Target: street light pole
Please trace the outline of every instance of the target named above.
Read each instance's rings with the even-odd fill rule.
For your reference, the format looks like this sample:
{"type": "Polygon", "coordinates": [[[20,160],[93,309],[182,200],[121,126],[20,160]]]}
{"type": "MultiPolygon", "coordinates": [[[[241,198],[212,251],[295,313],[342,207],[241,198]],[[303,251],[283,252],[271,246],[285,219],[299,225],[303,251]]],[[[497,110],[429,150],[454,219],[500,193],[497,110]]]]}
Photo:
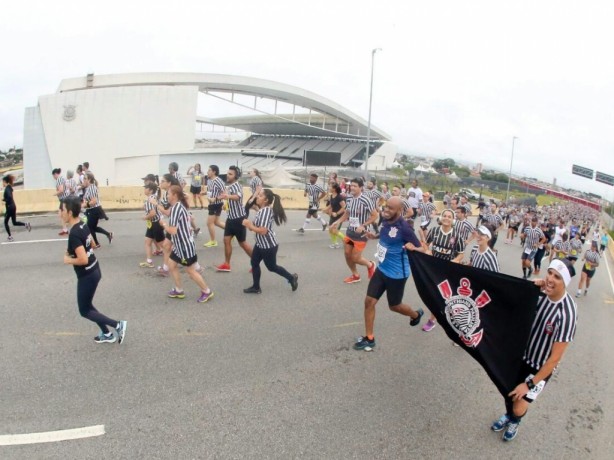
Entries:
{"type": "Polygon", "coordinates": [[[519,138],[515,136],[513,138],[511,156],[509,173],[508,178],[508,182],[506,195],[506,199],[505,201],[508,205],[510,187],[512,171],[512,170],[514,151],[515,140],[519,138]]]}
{"type": "Polygon", "coordinates": [[[374,63],[374,58],[377,51],[381,51],[381,48],[377,48],[372,50],[371,75],[370,86],[369,109],[368,116],[367,135],[366,142],[365,165],[365,175],[368,181],[368,167],[369,151],[370,141],[371,119],[373,87],[374,63]]]}

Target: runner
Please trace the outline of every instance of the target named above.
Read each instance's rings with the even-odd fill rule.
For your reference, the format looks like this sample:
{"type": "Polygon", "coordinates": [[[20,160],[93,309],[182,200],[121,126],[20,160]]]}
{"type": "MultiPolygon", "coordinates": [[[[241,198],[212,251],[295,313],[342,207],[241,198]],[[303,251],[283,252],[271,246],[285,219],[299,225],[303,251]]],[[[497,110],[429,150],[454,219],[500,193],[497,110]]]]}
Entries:
{"type": "Polygon", "coordinates": [[[345,213],[346,201],[342,194],[339,184],[334,183],[330,185],[329,189],[330,197],[330,202],[324,212],[330,215],[329,228],[329,233],[331,241],[330,249],[337,249],[341,247],[341,243],[345,235],[336,227],[331,225],[338,220],[345,213]]]}
{"type": "Polygon", "coordinates": [[[496,253],[492,249],[489,244],[489,240],[491,239],[493,230],[492,224],[488,223],[477,228],[478,241],[478,245],[473,247],[470,256],[470,261],[468,265],[481,269],[496,272],[500,272],[498,260],[496,253]]]}
{"type": "Polygon", "coordinates": [[[363,191],[363,195],[370,199],[374,207],[378,213],[378,219],[372,225],[373,229],[376,235],[378,232],[378,220],[381,220],[380,214],[380,206],[382,206],[385,201],[384,194],[377,189],[375,179],[372,179],[366,182],[366,190],[363,191]]]}
{"type": "Polygon", "coordinates": [[[566,233],[562,235],[562,239],[557,243],[554,246],[552,253],[556,254],[556,257],[562,259],[568,257],[571,252],[571,245],[568,239],[568,234],[566,233]]]}
{"type": "Polygon", "coordinates": [[[215,228],[216,226],[222,229],[226,228],[225,225],[220,219],[223,205],[223,201],[219,196],[225,192],[225,187],[223,182],[219,175],[219,167],[216,165],[210,165],[207,173],[208,177],[206,193],[208,197],[208,210],[207,225],[211,239],[202,246],[209,248],[218,246],[218,244],[215,238],[215,228]]]}
{"type": "Polygon", "coordinates": [[[185,187],[186,183],[185,179],[181,175],[178,170],[179,168],[178,163],[174,162],[170,162],[168,167],[169,173],[174,176],[177,180],[182,189],[185,187]]]}
{"type": "Polygon", "coordinates": [[[204,207],[201,192],[202,194],[202,188],[205,182],[205,177],[201,169],[200,163],[196,163],[187,170],[186,175],[191,176],[190,192],[193,198],[194,209],[197,209],[197,201],[200,205],[200,209],[204,209],[204,207]]]}
{"type": "Polygon", "coordinates": [[[310,224],[312,218],[319,220],[322,226],[322,231],[326,230],[328,224],[326,222],[323,218],[318,215],[319,203],[322,198],[326,195],[326,191],[321,186],[317,184],[318,174],[312,173],[309,177],[309,183],[305,186],[304,195],[309,201],[309,206],[305,217],[305,221],[302,227],[298,229],[299,234],[304,234],[306,229],[310,224]]]}
{"type": "Polygon", "coordinates": [[[235,237],[240,246],[251,259],[253,249],[250,244],[246,242],[246,229],[242,223],[247,214],[246,210],[243,204],[243,188],[238,181],[241,175],[239,168],[235,166],[230,166],[227,173],[227,188],[225,192],[220,195],[221,199],[228,200],[229,204],[228,217],[225,224],[224,235],[224,248],[225,262],[215,267],[217,271],[224,272],[231,272],[230,262],[232,251],[232,238],[235,237]]]}
{"type": "Polygon", "coordinates": [[[576,231],[574,238],[570,242],[570,251],[567,258],[575,265],[575,263],[578,258],[582,253],[583,244],[581,240],[580,233],[576,231]]]}
{"type": "Polygon", "coordinates": [[[508,226],[507,237],[505,243],[512,244],[516,234],[518,231],[521,221],[516,209],[513,209],[510,214],[508,218],[508,226]]]}
{"type": "Polygon", "coordinates": [[[569,343],[573,341],[576,329],[577,307],[572,297],[565,290],[575,273],[573,266],[567,261],[556,259],[550,263],[546,279],[535,279],[535,284],[541,288],[543,295],[538,298],[537,310],[523,358],[523,364],[518,374],[519,383],[505,399],[506,413],[491,425],[491,429],[496,432],[504,431],[502,441],[511,441],[516,437],[521,420],[527,413],[529,406],[541,393],[562,359],[569,343]]]}
{"type": "Polygon", "coordinates": [[[64,199],[61,205],[60,212],[64,222],[68,223],[71,227],[68,239],[68,247],[64,257],[64,264],[73,265],[77,278],[77,301],[81,316],[94,322],[100,327],[100,334],[93,339],[97,343],[113,343],[117,341],[120,345],[124,340],[128,321],[123,320],[117,321],[109,318],[102,314],[93,306],[92,301],[101,278],[101,270],[91,245],[90,231],[87,225],[82,222],[79,215],[81,211],[81,202],[79,197],[73,196],[64,199]],[[109,331],[109,327],[114,328],[117,336],[109,331]]]}
{"type": "Polygon", "coordinates": [[[145,245],[146,261],[140,263],[139,266],[145,268],[154,268],[152,256],[152,245],[161,243],[165,240],[164,232],[160,223],[161,215],[157,207],[158,205],[158,201],[156,195],[158,188],[156,184],[150,182],[144,186],[145,200],[144,204],[145,214],[142,218],[146,222],[145,245]]]}
{"type": "Polygon", "coordinates": [[[249,213],[250,208],[255,206],[256,199],[263,187],[263,182],[261,178],[259,170],[255,168],[252,168],[249,173],[251,178],[250,181],[250,185],[251,195],[248,199],[245,206],[246,212],[249,213]]]}
{"type": "MultiPolygon", "coordinates": [[[[401,197],[390,197],[382,212],[383,224],[379,236],[379,241],[377,251],[378,265],[369,283],[364,303],[365,336],[359,338],[352,348],[357,350],[372,351],[376,345],[374,335],[375,307],[382,295],[386,292],[390,310],[411,318],[410,326],[418,325],[424,313],[422,309],[414,310],[407,304],[402,303],[403,299],[405,284],[410,275],[410,269],[405,245],[410,242],[416,246],[421,245],[413,230],[403,218],[403,205],[401,197]]],[[[373,239],[377,237],[374,233],[369,232],[366,237],[373,239]]]]}
{"type": "Polygon", "coordinates": [[[3,177],[2,180],[4,190],[3,193],[3,200],[5,203],[5,207],[4,226],[8,236],[8,241],[14,241],[9,226],[9,220],[12,220],[13,226],[24,226],[28,232],[31,231],[31,226],[29,222],[21,222],[16,220],[17,211],[16,204],[13,197],[13,190],[14,176],[9,174],[3,177]]]}
{"type": "Polygon", "coordinates": [[[534,272],[535,275],[539,275],[541,271],[541,263],[547,249],[548,243],[550,237],[547,223],[543,222],[541,225],[541,229],[544,234],[545,238],[545,243],[539,243],[538,247],[533,260],[534,272]]]}
{"type": "Polygon", "coordinates": [[[113,232],[109,232],[98,226],[99,219],[102,217],[102,209],[98,193],[97,182],[94,176],[91,172],[85,173],[84,182],[84,191],[83,202],[86,208],[87,222],[94,244],[94,249],[97,249],[101,247],[97,238],[97,233],[101,233],[107,237],[110,245],[112,243],[113,237],[113,232]]]}
{"type": "MultiPolygon", "coordinates": [[[[430,229],[425,240],[425,244],[421,247],[416,247],[410,243],[408,249],[427,253],[435,257],[457,263],[461,262],[464,256],[464,252],[465,246],[457,228],[453,226],[454,214],[451,210],[443,210],[440,216],[440,225],[430,229]]],[[[437,325],[435,316],[431,314],[430,318],[422,328],[423,331],[430,332],[437,325]]]]}
{"type": "Polygon", "coordinates": [[[432,219],[436,216],[436,208],[434,204],[430,201],[430,192],[425,192],[422,196],[422,201],[419,205],[418,209],[418,213],[420,217],[420,240],[425,241],[426,239],[427,231],[432,219]]]}
{"type": "MultiPolygon", "coordinates": [[[[59,201],[59,210],[62,206],[62,200],[70,195],[66,189],[65,184],[65,178],[61,174],[61,168],[56,168],[52,170],[52,175],[56,183],[56,195],[59,201]]],[[[62,218],[60,217],[62,229],[58,234],[60,236],[68,235],[68,230],[66,222],[63,221],[62,218]]],[[[61,216],[61,211],[57,215],[61,216]]]]}
{"type": "Polygon", "coordinates": [[[171,235],[172,247],[168,265],[175,284],[174,288],[167,293],[169,298],[184,299],[185,295],[179,270],[179,263],[183,266],[186,272],[202,291],[196,302],[205,303],[214,297],[214,292],[208,287],[203,278],[196,268],[197,258],[193,236],[190,229],[190,218],[187,210],[188,206],[187,199],[181,186],[175,184],[168,189],[168,200],[171,206],[169,222],[161,221],[162,228],[171,235]]]}
{"type": "Polygon", "coordinates": [[[606,248],[608,244],[608,237],[607,233],[604,232],[602,236],[601,235],[600,248],[600,253],[603,253],[606,248]]]}
{"type": "Polygon", "coordinates": [[[492,236],[489,241],[489,245],[491,249],[495,250],[495,245],[497,241],[499,231],[505,227],[503,219],[499,213],[498,208],[496,203],[492,202],[490,206],[489,212],[483,215],[483,219],[485,223],[489,223],[493,229],[492,236]]]}
{"type": "Polygon", "coordinates": [[[527,279],[531,276],[532,272],[531,264],[534,258],[540,244],[544,244],[546,242],[546,238],[541,229],[537,226],[538,218],[534,215],[529,226],[525,226],[523,230],[524,240],[524,248],[521,259],[523,275],[523,279],[527,279]]]}
{"type": "MultiPolygon", "coordinates": [[[[179,186],[177,179],[172,174],[168,173],[163,175],[160,181],[160,188],[162,191],[157,208],[161,215],[168,217],[170,216],[170,208],[171,206],[168,198],[168,194],[170,187],[175,185],[179,186]]],[[[162,244],[163,256],[163,265],[157,267],[157,273],[162,276],[169,276],[170,273],[169,268],[169,260],[172,248],[171,237],[170,233],[165,232],[165,239],[162,244]]]]}
{"type": "Polygon", "coordinates": [[[260,285],[261,271],[260,264],[263,260],[265,265],[270,272],[274,272],[283,277],[290,283],[292,291],[296,291],[298,287],[298,277],[297,273],[291,274],[284,268],[278,265],[276,259],[279,246],[273,228],[273,220],[279,226],[287,220],[279,195],[274,194],[270,189],[263,189],[257,199],[256,204],[260,208],[253,222],[246,218],[243,221],[243,226],[255,233],[256,242],[252,252],[251,261],[253,285],[243,290],[244,293],[255,294],[261,294],[261,289],[260,285]]]}
{"type": "Polygon", "coordinates": [[[462,206],[458,206],[455,211],[456,220],[455,224],[454,224],[463,242],[465,247],[467,247],[469,242],[471,242],[474,238],[474,233],[476,229],[472,223],[466,218],[466,208],[462,206]]]}
{"type": "Polygon", "coordinates": [[[584,295],[587,295],[591,280],[595,273],[596,269],[599,265],[600,259],[597,242],[593,241],[591,243],[591,249],[586,251],[583,257],[583,267],[581,273],[581,277],[576,295],[579,298],[585,285],[584,295]]]}
{"type": "Polygon", "coordinates": [[[350,194],[346,199],[346,211],[341,218],[331,225],[337,229],[341,228],[342,223],[347,220],[349,222],[344,241],[344,254],[347,265],[351,272],[350,276],[344,279],[344,282],[348,284],[358,283],[361,279],[357,269],[357,265],[361,265],[367,267],[369,280],[372,277],[375,270],[375,263],[364,258],[362,255],[367,243],[366,230],[377,218],[378,214],[371,201],[362,194],[363,181],[359,178],[353,178],[350,184],[350,194]]]}

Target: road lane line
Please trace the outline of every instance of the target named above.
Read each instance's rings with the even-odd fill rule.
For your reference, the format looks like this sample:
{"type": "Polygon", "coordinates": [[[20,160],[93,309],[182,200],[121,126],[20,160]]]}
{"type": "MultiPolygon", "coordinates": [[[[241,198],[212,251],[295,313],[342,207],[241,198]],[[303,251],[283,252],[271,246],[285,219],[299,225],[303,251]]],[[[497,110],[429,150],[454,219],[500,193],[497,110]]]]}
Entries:
{"type": "Polygon", "coordinates": [[[34,433],[7,435],[0,435],[0,446],[21,445],[54,442],[78,439],[103,435],[105,434],[104,424],[94,426],[72,429],[34,433]]]}
{"type": "Polygon", "coordinates": [[[331,326],[334,328],[339,328],[352,326],[359,325],[363,324],[363,322],[351,322],[349,323],[344,323],[331,326]]]}
{"type": "Polygon", "coordinates": [[[614,293],[614,282],[612,278],[612,275],[607,258],[607,252],[606,254],[604,250],[604,254],[603,258],[605,261],[609,279],[612,291],[613,295],[614,293]]]}
{"type": "Polygon", "coordinates": [[[18,241],[6,242],[0,243],[0,244],[4,245],[23,244],[33,243],[52,242],[63,241],[65,242],[69,239],[65,238],[60,238],[58,239],[46,239],[36,240],[18,241]]]}

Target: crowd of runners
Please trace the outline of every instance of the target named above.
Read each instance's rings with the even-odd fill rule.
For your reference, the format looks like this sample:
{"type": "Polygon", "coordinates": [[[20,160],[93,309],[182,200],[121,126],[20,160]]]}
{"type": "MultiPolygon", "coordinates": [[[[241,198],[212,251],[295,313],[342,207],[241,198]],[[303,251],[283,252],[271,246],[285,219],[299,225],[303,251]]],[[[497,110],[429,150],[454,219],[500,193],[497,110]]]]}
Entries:
{"type": "MultiPolygon", "coordinates": [[[[347,284],[360,283],[365,275],[369,281],[364,302],[365,334],[352,345],[355,350],[373,351],[376,346],[374,331],[375,305],[386,292],[389,309],[408,317],[410,326],[418,326],[425,312],[403,302],[405,284],[410,276],[409,253],[419,250],[438,258],[496,272],[500,270],[496,243],[501,232],[505,244],[518,246],[520,265],[517,275],[527,279],[540,274],[544,258],[549,257],[544,279],[532,279],[543,291],[536,321],[547,321],[551,330],[544,339],[544,329],[535,325],[531,337],[536,345],[527,347],[523,372],[528,374],[506,400],[506,414],[491,426],[494,431],[505,430],[503,439],[509,441],[515,437],[522,416],[550,377],[575,331],[576,304],[566,291],[576,271],[580,272],[575,296],[586,295],[607,243],[607,234],[600,234],[599,215],[595,210],[576,204],[555,204],[540,207],[492,202],[478,206],[476,224],[469,220],[475,213],[466,196],[446,195],[443,209],[439,213],[430,193],[421,190],[416,179],[408,189],[402,184],[377,183],[374,179],[340,179],[334,173],[329,176],[327,186],[320,185],[318,175],[312,173],[304,190],[307,206],[304,223],[297,231],[303,237],[314,219],[329,236],[331,249],[343,248],[348,274],[342,281],[347,284]],[[364,252],[369,240],[378,240],[375,261],[365,257],[364,252]]],[[[197,163],[186,170],[190,186],[180,173],[178,164],[173,162],[165,175],[146,174],[143,179],[144,260],[139,267],[155,270],[161,277],[172,277],[173,285],[167,296],[176,299],[186,298],[180,267],[200,289],[199,303],[209,302],[215,294],[202,275],[203,268],[198,261],[196,238],[200,231],[196,217],[190,210],[207,207],[207,249],[218,246],[218,231],[223,232],[224,262],[214,266],[218,272],[230,272],[234,238],[250,260],[252,284],[242,290],[246,294],[261,294],[261,262],[272,272],[286,279],[292,292],[298,289],[298,275],[277,264],[278,243],[274,227],[287,222],[280,196],[264,186],[257,169],[250,169],[249,196],[244,196],[240,168],[229,166],[223,181],[218,166],[210,164],[205,173],[197,163]],[[247,241],[248,232],[254,233],[253,244],[247,241]],[[156,256],[161,257],[159,266],[153,262],[156,256]]],[[[103,233],[112,244],[114,234],[100,227],[99,222],[107,218],[100,200],[96,179],[87,162],[63,176],[60,169],[53,169],[61,226],[60,235],[68,235],[68,248],[63,262],[74,266],[78,281],[77,294],[80,315],[98,324],[101,333],[94,338],[97,343],[123,342],[128,322],[110,319],[98,312],[92,303],[100,277],[100,269],[94,251],[102,246],[95,235],[103,233]]],[[[3,177],[6,227],[10,239],[9,220],[30,230],[30,224],[16,221],[16,206],[12,196],[12,176],[3,177]]],[[[421,330],[431,332],[438,324],[432,314],[421,330]]]]}

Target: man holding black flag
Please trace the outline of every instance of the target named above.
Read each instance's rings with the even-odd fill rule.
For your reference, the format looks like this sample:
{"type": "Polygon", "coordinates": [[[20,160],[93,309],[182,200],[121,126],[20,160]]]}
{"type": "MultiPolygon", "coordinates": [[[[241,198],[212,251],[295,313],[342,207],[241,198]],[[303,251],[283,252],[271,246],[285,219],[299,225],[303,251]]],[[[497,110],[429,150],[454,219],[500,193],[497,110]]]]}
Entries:
{"type": "Polygon", "coordinates": [[[505,400],[506,413],[490,427],[494,431],[504,431],[503,440],[510,441],[515,438],[521,419],[525,415],[529,405],[543,389],[562,357],[569,343],[573,340],[576,324],[576,305],[565,289],[575,272],[569,261],[556,259],[550,264],[546,278],[531,282],[507,275],[452,263],[419,252],[422,248],[407,248],[412,250],[410,258],[412,274],[420,297],[437,319],[450,339],[462,346],[482,366],[505,400]]]}

